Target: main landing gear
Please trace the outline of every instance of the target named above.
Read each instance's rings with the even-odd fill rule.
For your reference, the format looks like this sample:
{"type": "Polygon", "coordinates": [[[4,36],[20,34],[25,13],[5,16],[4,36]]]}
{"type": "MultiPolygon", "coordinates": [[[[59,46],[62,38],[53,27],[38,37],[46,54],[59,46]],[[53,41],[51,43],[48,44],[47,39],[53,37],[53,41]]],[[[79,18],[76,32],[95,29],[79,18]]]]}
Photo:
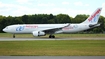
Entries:
{"type": "Polygon", "coordinates": [[[50,36],[49,34],[49,38],[55,38],[55,36],[51,34],[50,36]]]}

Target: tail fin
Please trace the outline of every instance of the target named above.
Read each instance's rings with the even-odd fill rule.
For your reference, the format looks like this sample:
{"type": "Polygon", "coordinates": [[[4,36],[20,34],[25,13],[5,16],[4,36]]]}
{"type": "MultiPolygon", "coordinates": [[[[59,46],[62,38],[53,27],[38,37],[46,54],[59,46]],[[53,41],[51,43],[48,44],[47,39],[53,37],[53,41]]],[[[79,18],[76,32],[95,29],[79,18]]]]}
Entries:
{"type": "Polygon", "coordinates": [[[97,24],[99,19],[102,8],[97,8],[99,9],[95,9],[97,10],[91,15],[83,22],[80,24],[97,24]]]}

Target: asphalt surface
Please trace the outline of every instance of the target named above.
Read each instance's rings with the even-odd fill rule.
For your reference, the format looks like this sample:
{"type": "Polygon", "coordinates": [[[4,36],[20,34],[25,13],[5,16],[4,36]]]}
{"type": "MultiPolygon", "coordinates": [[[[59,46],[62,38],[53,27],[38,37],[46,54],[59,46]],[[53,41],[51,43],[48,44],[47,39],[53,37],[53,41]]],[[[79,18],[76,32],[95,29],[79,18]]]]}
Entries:
{"type": "Polygon", "coordinates": [[[44,38],[38,37],[40,38],[0,38],[0,41],[24,41],[37,40],[105,40],[105,38],[98,38],[100,37],[92,38],[44,38]]]}
{"type": "Polygon", "coordinates": [[[0,56],[0,59],[105,59],[105,56],[0,56]]]}

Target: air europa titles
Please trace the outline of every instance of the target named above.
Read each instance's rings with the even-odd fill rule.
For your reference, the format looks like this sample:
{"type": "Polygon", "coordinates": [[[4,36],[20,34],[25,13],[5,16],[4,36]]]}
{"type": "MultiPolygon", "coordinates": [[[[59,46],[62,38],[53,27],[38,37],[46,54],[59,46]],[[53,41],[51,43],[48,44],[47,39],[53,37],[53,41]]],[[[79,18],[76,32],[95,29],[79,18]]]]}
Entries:
{"type": "Polygon", "coordinates": [[[38,28],[38,26],[36,25],[27,25],[24,27],[31,28],[38,28]]]}
{"type": "Polygon", "coordinates": [[[91,21],[101,10],[99,9],[87,20],[91,21]]]}

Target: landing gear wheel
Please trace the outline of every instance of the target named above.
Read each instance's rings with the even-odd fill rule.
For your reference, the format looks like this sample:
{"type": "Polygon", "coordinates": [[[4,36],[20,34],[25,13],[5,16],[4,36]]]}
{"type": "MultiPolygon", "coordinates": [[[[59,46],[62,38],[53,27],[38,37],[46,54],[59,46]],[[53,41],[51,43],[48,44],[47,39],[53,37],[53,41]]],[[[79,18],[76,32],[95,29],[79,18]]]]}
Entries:
{"type": "Polygon", "coordinates": [[[13,38],[15,38],[15,34],[13,34],[13,38]]]}
{"type": "Polygon", "coordinates": [[[53,38],[55,38],[54,34],[52,37],[53,38]]]}
{"type": "Polygon", "coordinates": [[[55,36],[53,35],[49,35],[49,38],[55,38],[55,36]]]}
{"type": "Polygon", "coordinates": [[[49,38],[51,38],[51,35],[49,35],[49,38]]]}

